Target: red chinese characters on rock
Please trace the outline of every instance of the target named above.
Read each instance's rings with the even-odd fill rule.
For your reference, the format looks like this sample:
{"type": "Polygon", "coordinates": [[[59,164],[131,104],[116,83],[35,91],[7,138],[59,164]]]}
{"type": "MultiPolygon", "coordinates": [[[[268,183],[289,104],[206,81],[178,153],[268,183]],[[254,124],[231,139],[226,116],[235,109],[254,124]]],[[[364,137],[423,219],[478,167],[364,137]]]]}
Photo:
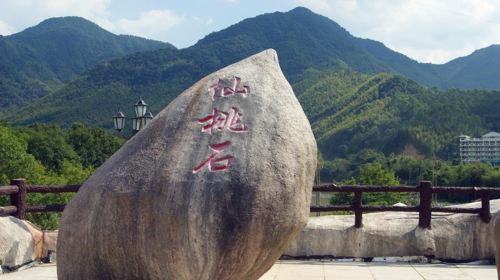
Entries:
{"type": "Polygon", "coordinates": [[[231,141],[227,141],[217,144],[212,144],[208,146],[213,152],[208,158],[199,165],[192,170],[193,174],[198,173],[206,167],[207,167],[210,172],[224,171],[228,170],[231,163],[235,158],[231,155],[224,156],[220,157],[217,157],[221,151],[225,149],[231,145],[231,141]]]}
{"type": "Polygon", "coordinates": [[[206,132],[209,134],[226,129],[231,132],[240,133],[248,131],[248,126],[241,122],[242,113],[237,110],[239,109],[233,106],[229,112],[221,111],[217,109],[213,109],[212,113],[205,117],[198,120],[198,124],[204,124],[202,128],[202,132],[206,132]]]}
{"type": "Polygon", "coordinates": [[[223,85],[223,81],[224,80],[220,79],[214,84],[209,87],[209,91],[213,101],[217,98],[222,98],[235,95],[240,93],[243,97],[247,97],[249,94],[250,90],[249,86],[244,86],[240,88],[240,84],[241,78],[237,77],[234,77],[232,87],[224,87],[223,85]]]}
{"type": "MultiPolygon", "coordinates": [[[[202,125],[201,131],[209,134],[209,135],[226,130],[233,133],[243,133],[248,131],[248,125],[242,122],[243,113],[238,108],[233,106],[228,112],[213,108],[210,114],[197,120],[197,123],[202,125]]],[[[192,170],[192,174],[197,174],[206,168],[210,172],[228,171],[235,157],[232,155],[220,155],[222,151],[230,147],[232,143],[229,141],[225,141],[221,143],[210,144],[209,147],[212,152],[207,159],[206,159],[192,170]]],[[[220,79],[214,84],[209,86],[209,93],[212,99],[223,98],[238,95],[238,94],[245,98],[249,96],[250,90],[249,86],[240,86],[241,78],[234,76],[231,87],[224,86],[224,80],[220,79]]]]}

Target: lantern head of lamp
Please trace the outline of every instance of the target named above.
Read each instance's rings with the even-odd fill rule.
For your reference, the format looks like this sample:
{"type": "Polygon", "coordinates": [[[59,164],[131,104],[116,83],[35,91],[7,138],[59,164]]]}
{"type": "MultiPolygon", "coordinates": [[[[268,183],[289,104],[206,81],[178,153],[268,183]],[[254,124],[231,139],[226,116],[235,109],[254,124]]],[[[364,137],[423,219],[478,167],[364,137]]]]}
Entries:
{"type": "Polygon", "coordinates": [[[140,117],[134,117],[136,118],[132,118],[132,128],[134,133],[139,131],[142,127],[142,119],[144,118],[140,117]]]}
{"type": "Polygon", "coordinates": [[[150,111],[148,112],[144,115],[144,126],[148,125],[151,122],[153,118],[153,115],[150,111]]]}
{"type": "Polygon", "coordinates": [[[123,131],[125,120],[125,115],[120,111],[119,111],[112,117],[113,119],[114,127],[115,131],[116,129],[119,133],[122,129],[123,131]]]}
{"type": "Polygon", "coordinates": [[[134,105],[136,116],[138,118],[143,117],[146,113],[147,109],[147,105],[141,97],[138,102],[134,105]]]}

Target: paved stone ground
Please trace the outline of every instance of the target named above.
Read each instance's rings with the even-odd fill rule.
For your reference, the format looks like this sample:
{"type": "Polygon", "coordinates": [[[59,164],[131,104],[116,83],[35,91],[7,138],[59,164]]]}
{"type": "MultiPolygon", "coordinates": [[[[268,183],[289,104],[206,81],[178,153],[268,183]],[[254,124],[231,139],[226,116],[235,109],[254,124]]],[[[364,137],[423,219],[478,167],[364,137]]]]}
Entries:
{"type": "MultiPolygon", "coordinates": [[[[279,261],[259,280],[327,280],[331,279],[340,280],[368,280],[372,279],[391,280],[420,280],[424,279],[429,280],[497,280],[496,268],[492,265],[465,265],[443,264],[420,264],[398,263],[371,263],[351,262],[347,263],[337,262],[293,261],[279,261]]],[[[55,264],[46,264],[31,268],[18,272],[0,275],[0,280],[57,280],[55,264]]]]}

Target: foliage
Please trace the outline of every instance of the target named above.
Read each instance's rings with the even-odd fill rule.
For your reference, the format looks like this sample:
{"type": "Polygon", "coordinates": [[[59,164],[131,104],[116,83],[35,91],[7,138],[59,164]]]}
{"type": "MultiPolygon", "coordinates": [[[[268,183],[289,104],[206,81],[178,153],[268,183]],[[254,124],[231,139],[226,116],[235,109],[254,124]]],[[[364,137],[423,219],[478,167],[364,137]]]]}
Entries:
{"type": "Polygon", "coordinates": [[[80,123],[72,126],[68,134],[68,141],[72,146],[80,158],[80,162],[84,167],[99,166],[123,144],[123,139],[113,136],[104,130],[99,128],[90,128],[80,123]]]}
{"type": "Polygon", "coordinates": [[[406,78],[388,74],[379,74],[370,76],[353,72],[342,71],[324,75],[311,84],[299,97],[310,120],[324,160],[332,160],[342,158],[347,159],[361,150],[370,149],[384,153],[385,155],[406,153],[415,157],[435,157],[449,161],[458,160],[458,134],[477,135],[500,128],[500,111],[494,109],[490,103],[498,104],[500,97],[499,92],[453,90],[443,91],[425,88],[406,78]]]}
{"type": "MultiPolygon", "coordinates": [[[[368,114],[337,121],[347,129],[351,124],[363,123],[362,127],[353,127],[372,133],[369,116],[377,115],[387,131],[386,138],[417,136],[416,129],[427,129],[427,126],[418,128],[413,125],[394,128],[398,120],[390,117],[399,114],[403,117],[421,119],[426,117],[417,113],[431,113],[451,100],[454,104],[465,104],[467,109],[458,108],[454,116],[464,111],[474,111],[464,100],[469,98],[449,99],[452,94],[426,93],[417,84],[399,79],[376,77],[367,81],[368,77],[349,75],[353,71],[370,75],[384,72],[401,74],[423,84],[445,88],[454,87],[500,89],[498,75],[500,67],[498,61],[500,46],[493,46],[443,65],[422,64],[391,50],[379,42],[357,38],[329,19],[300,7],[285,13],[277,12],[246,19],[221,31],[210,34],[191,47],[178,50],[170,48],[133,54],[91,67],[93,60],[105,61],[114,53],[110,50],[122,50],[123,46],[108,38],[110,34],[83,20],[74,18],[52,19],[34,28],[21,37],[45,39],[33,43],[50,63],[46,64],[20,57],[13,58],[5,69],[16,69],[17,65],[36,64],[30,68],[43,69],[33,74],[28,72],[23,76],[32,82],[8,76],[22,71],[5,71],[5,81],[0,81],[0,91],[6,91],[10,96],[6,105],[16,104],[4,114],[19,124],[30,124],[34,122],[50,122],[66,126],[79,121],[93,126],[110,127],[109,116],[118,108],[126,108],[125,115],[133,115],[132,109],[128,105],[137,100],[141,95],[153,105],[151,109],[157,112],[193,83],[213,71],[271,47],[277,51],[282,69],[299,96],[327,72],[347,71],[343,78],[324,80],[314,86],[321,92],[332,91],[327,95],[323,94],[313,98],[301,98],[302,106],[315,109],[307,112],[312,121],[329,116],[335,111],[340,111],[334,118],[342,116],[341,104],[352,103],[359,93],[361,100],[345,110],[365,110],[368,114]],[[67,49],[71,56],[61,55],[60,46],[52,42],[60,42],[63,37],[71,46],[67,49]],[[69,23],[73,21],[83,21],[78,25],[87,32],[85,40],[79,37],[83,33],[69,23]],[[426,108],[432,98],[438,99],[437,106],[426,108]],[[392,98],[375,97],[376,93],[388,93],[392,98]],[[366,87],[355,90],[365,80],[366,87]],[[58,36],[45,38],[49,32],[58,36]],[[44,72],[46,77],[34,79],[44,72]],[[81,73],[88,70],[77,78],[74,73],[81,73]],[[73,31],[70,36],[62,31],[73,31]],[[19,104],[28,104],[20,109],[19,104]]],[[[486,95],[481,92],[478,99],[470,105],[485,104],[495,120],[498,115],[494,102],[484,103],[486,95]]],[[[435,144],[434,149],[441,149],[442,139],[451,137],[434,130],[431,139],[435,144]]],[[[19,49],[8,36],[0,40],[0,50],[19,49]]],[[[336,132],[327,120],[322,129],[329,135],[336,132]]],[[[414,138],[414,142],[424,142],[426,138],[414,138]]],[[[423,151],[432,152],[428,147],[424,144],[423,151]]],[[[487,119],[486,113],[478,122],[487,119]]],[[[159,45],[151,44],[153,49],[159,45]]],[[[379,143],[368,143],[373,146],[379,143]]]]}
{"type": "MultiPolygon", "coordinates": [[[[26,178],[29,184],[48,184],[55,185],[80,184],[108,157],[120,146],[123,140],[111,135],[102,129],[86,127],[80,124],[76,124],[70,129],[64,129],[51,125],[34,125],[27,127],[21,127],[11,128],[0,122],[0,181],[0,185],[8,185],[12,178],[26,178]],[[94,149],[89,146],[94,144],[94,149]]],[[[67,204],[74,194],[45,194],[29,193],[27,199],[28,205],[67,204]]],[[[61,214],[54,213],[29,213],[28,219],[45,229],[56,229],[61,214]]],[[[3,195],[0,199],[0,205],[5,205],[9,203],[7,197],[3,195]]]]}
{"type": "MultiPolygon", "coordinates": [[[[384,168],[380,162],[376,161],[362,165],[359,171],[359,184],[366,185],[377,185],[392,186],[399,185],[399,181],[396,177],[394,171],[388,168],[384,168]]],[[[405,195],[400,193],[363,193],[362,198],[362,204],[381,205],[390,205],[401,202],[405,199],[405,195]]],[[[332,197],[330,204],[345,204],[346,202],[353,203],[354,198],[352,193],[339,193],[332,197]]],[[[342,184],[355,185],[356,181],[352,178],[342,182],[342,184]]]]}
{"type": "Polygon", "coordinates": [[[17,178],[25,178],[31,181],[40,181],[44,180],[45,168],[40,162],[35,159],[35,157],[27,152],[27,143],[16,136],[14,132],[9,127],[0,127],[0,185],[7,185],[10,181],[10,179],[17,178]]]}
{"type": "Polygon", "coordinates": [[[354,179],[361,183],[371,181],[386,184],[396,177],[404,184],[414,184],[423,179],[432,180],[434,184],[467,186],[472,185],[499,186],[499,170],[486,164],[470,165],[458,164],[458,134],[478,136],[490,130],[500,131],[500,93],[495,91],[426,88],[407,78],[393,74],[398,73],[424,84],[445,88],[456,85],[465,88],[499,88],[497,59],[499,47],[493,46],[443,65],[421,64],[389,49],[379,42],[356,38],[334,22],[301,7],[286,13],[272,13],[245,20],[224,30],[210,34],[191,47],[179,50],[168,48],[163,44],[130,37],[116,36],[83,19],[73,18],[52,19],[18,34],[0,38],[0,52],[8,55],[0,56],[0,113],[19,124],[30,125],[27,129],[2,127],[0,154],[5,161],[0,162],[0,179],[4,182],[13,177],[26,177],[32,182],[48,182],[83,179],[92,169],[98,166],[122,144],[122,140],[110,135],[102,129],[86,127],[82,124],[70,125],[75,122],[108,128],[112,126],[110,117],[115,109],[122,108],[127,116],[133,115],[131,105],[141,95],[152,105],[151,110],[156,113],[191,84],[210,72],[268,48],[276,49],[283,69],[310,121],[320,149],[323,167],[320,174],[323,181],[342,181],[354,179]],[[50,123],[72,128],[64,130],[55,126],[31,125],[35,122],[50,123]],[[129,55],[114,60],[110,59],[142,50],[154,50],[129,55]]]}
{"type": "Polygon", "coordinates": [[[381,163],[377,162],[368,163],[363,166],[360,171],[359,178],[361,184],[368,185],[379,185],[390,186],[399,185],[399,180],[395,176],[394,171],[390,170],[387,170],[382,167],[381,163]]]}

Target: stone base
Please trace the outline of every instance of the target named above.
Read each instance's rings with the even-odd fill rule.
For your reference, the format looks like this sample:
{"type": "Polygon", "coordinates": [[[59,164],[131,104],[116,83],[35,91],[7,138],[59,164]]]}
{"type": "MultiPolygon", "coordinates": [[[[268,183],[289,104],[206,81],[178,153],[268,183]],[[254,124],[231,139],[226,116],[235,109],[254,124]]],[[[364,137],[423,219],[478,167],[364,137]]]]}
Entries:
{"type": "MultiPolygon", "coordinates": [[[[363,214],[363,228],[354,228],[354,215],[312,217],[304,230],[299,236],[288,248],[284,254],[295,257],[321,256],[369,258],[391,256],[431,256],[438,259],[453,261],[468,261],[482,259],[493,259],[495,255],[495,249],[493,227],[494,222],[484,223],[474,214],[433,214],[431,230],[418,228],[418,213],[387,212],[363,214]]],[[[496,214],[500,209],[500,200],[491,200],[491,211],[496,214]]],[[[480,203],[471,203],[457,207],[480,207],[480,203]]]]}

